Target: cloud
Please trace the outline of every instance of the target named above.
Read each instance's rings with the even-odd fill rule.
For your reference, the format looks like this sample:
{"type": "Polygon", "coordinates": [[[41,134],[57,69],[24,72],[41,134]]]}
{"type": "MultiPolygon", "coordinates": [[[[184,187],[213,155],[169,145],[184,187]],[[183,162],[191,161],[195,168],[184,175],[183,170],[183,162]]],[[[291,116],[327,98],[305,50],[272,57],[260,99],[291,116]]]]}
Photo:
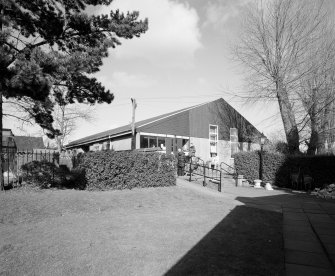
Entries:
{"type": "Polygon", "coordinates": [[[235,17],[239,15],[243,7],[251,2],[253,0],[229,0],[225,1],[219,1],[209,2],[206,9],[206,14],[204,22],[203,21],[202,27],[207,27],[222,28],[222,26],[226,24],[230,19],[235,17]]]}
{"type": "Polygon", "coordinates": [[[183,66],[192,64],[195,52],[202,47],[200,39],[201,35],[198,25],[199,19],[198,15],[195,9],[191,7],[186,3],[175,2],[170,0],[116,0],[108,7],[104,7],[99,10],[100,13],[108,14],[111,8],[114,10],[119,9],[124,12],[136,10],[140,12],[140,18],[149,18],[149,30],[139,38],[134,38],[130,40],[123,40],[122,45],[113,50],[115,58],[124,59],[139,58],[147,60],[158,65],[165,66],[183,66]]]}
{"type": "Polygon", "coordinates": [[[154,86],[157,82],[156,80],[151,77],[148,76],[143,74],[132,74],[125,72],[121,71],[117,71],[112,73],[109,77],[105,76],[106,75],[97,76],[98,80],[103,83],[105,87],[113,91],[116,89],[134,88],[139,89],[144,88],[148,88],[154,86]]]}

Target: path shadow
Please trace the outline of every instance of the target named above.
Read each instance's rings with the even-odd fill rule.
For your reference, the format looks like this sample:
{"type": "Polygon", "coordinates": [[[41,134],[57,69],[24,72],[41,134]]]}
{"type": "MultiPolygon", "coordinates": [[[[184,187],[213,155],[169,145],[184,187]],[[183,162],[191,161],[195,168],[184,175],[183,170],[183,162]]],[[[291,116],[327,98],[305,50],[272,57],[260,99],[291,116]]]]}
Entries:
{"type": "Polygon", "coordinates": [[[175,275],[274,275],[283,275],[284,267],[284,256],[282,234],[282,213],[244,206],[237,206],[223,219],[165,274],[166,276],[175,275]]]}
{"type": "Polygon", "coordinates": [[[282,194],[263,196],[238,196],[234,199],[245,204],[241,206],[237,206],[225,217],[209,232],[166,273],[166,276],[177,275],[284,275],[284,257],[282,225],[282,206],[287,207],[297,207],[306,202],[324,202],[324,200],[318,199],[307,194],[295,193],[291,191],[286,191],[282,194]]]}

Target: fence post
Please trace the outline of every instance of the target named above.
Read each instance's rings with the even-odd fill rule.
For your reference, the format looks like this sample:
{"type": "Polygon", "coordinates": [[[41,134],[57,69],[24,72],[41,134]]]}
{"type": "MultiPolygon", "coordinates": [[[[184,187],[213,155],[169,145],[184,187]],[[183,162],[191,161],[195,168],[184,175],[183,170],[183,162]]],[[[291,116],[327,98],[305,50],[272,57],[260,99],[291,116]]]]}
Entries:
{"type": "Polygon", "coordinates": [[[203,166],[203,172],[204,176],[203,185],[205,188],[206,184],[206,168],[207,167],[203,166]]]}
{"type": "Polygon", "coordinates": [[[192,159],[190,159],[189,173],[190,177],[189,175],[189,182],[191,182],[191,169],[192,159]]]}
{"type": "Polygon", "coordinates": [[[222,173],[220,169],[220,179],[218,189],[219,192],[221,192],[221,185],[222,177],[222,173]]]}

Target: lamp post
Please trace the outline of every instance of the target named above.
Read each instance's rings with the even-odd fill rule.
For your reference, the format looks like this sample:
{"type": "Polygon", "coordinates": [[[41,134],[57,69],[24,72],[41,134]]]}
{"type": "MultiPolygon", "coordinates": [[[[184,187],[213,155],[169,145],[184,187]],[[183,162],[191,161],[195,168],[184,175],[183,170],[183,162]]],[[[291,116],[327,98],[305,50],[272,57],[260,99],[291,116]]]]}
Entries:
{"type": "Polygon", "coordinates": [[[263,178],[263,163],[262,165],[263,161],[263,147],[265,143],[266,138],[262,132],[260,139],[260,144],[261,148],[260,153],[260,170],[259,172],[260,180],[264,179],[263,178]]]}

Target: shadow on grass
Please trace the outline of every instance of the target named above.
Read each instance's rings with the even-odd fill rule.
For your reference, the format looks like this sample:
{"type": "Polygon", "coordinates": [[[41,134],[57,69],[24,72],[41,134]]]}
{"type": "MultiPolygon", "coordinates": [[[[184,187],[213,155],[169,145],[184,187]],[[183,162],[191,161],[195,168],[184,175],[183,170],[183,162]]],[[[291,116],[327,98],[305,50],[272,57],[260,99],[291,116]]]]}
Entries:
{"type": "Polygon", "coordinates": [[[183,257],[164,275],[168,276],[173,275],[268,275],[283,275],[284,267],[284,256],[282,234],[282,213],[244,206],[237,206],[183,257]]]}

